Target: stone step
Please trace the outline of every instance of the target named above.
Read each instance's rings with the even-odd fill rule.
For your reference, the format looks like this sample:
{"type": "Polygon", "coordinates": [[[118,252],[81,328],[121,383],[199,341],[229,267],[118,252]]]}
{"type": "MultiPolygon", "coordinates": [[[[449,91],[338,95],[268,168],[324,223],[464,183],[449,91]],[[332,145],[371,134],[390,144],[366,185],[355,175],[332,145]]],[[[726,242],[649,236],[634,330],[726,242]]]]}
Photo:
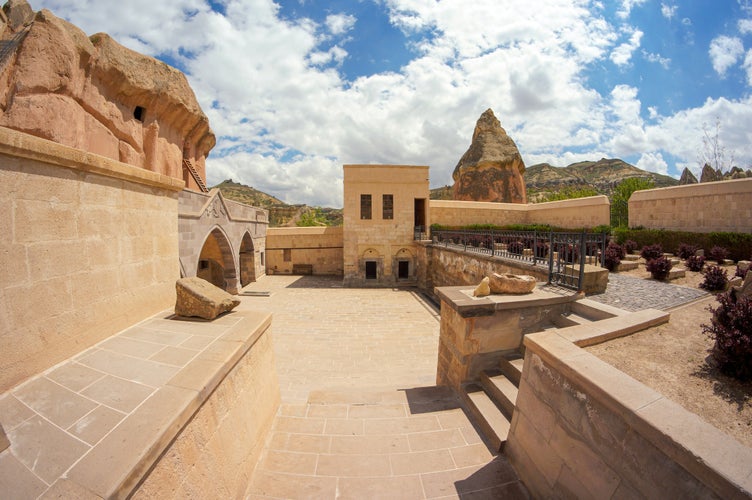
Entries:
{"type": "Polygon", "coordinates": [[[684,269],[671,269],[667,278],[669,280],[680,278],[682,278],[686,276],[686,270],[684,269]]]}
{"type": "Polygon", "coordinates": [[[506,418],[511,421],[515,406],[518,390],[517,386],[504,375],[494,371],[485,371],[481,373],[480,379],[481,385],[485,391],[502,411],[506,418]]]}
{"type": "Polygon", "coordinates": [[[469,384],[462,389],[461,396],[463,401],[477,426],[493,452],[501,452],[507,439],[510,428],[510,422],[489,396],[482,387],[475,384],[469,384]]]}
{"type": "Polygon", "coordinates": [[[520,353],[520,357],[504,357],[500,359],[499,368],[501,371],[515,386],[519,386],[524,363],[524,359],[520,353]]]}
{"type": "Polygon", "coordinates": [[[635,262],[639,260],[640,256],[639,254],[628,254],[621,260],[624,261],[633,261],[635,262]]]}
{"type": "Polygon", "coordinates": [[[637,261],[621,261],[616,270],[618,272],[622,272],[636,269],[640,266],[639,265],[637,261]]]}
{"type": "Polygon", "coordinates": [[[556,326],[560,328],[564,328],[572,326],[592,323],[592,321],[580,315],[573,313],[566,315],[559,315],[554,318],[553,322],[556,326]]]}

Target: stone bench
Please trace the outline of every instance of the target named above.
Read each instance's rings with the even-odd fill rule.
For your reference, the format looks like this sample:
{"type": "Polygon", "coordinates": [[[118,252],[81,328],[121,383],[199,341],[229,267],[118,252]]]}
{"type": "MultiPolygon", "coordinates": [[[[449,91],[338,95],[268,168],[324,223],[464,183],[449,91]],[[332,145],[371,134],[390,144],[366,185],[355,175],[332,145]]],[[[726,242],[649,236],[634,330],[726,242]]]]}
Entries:
{"type": "Polygon", "coordinates": [[[277,409],[280,397],[270,335],[271,314],[261,312],[233,311],[210,322],[179,320],[167,311],[119,333],[0,396],[0,420],[11,446],[0,454],[0,479],[11,484],[4,492],[10,498],[35,498],[40,495],[83,498],[174,497],[242,496],[277,409]],[[204,475],[208,469],[214,471],[210,480],[204,475]]]}

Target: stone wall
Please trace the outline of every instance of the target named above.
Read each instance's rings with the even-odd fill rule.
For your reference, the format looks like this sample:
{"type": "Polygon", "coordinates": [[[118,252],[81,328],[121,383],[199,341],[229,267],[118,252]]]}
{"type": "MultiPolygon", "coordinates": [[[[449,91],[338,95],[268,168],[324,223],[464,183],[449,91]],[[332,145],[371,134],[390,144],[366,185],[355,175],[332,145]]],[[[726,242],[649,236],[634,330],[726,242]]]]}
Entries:
{"type": "Polygon", "coordinates": [[[490,224],[501,226],[516,224],[545,224],[568,229],[580,229],[610,224],[610,205],[606,196],[591,197],[543,203],[520,205],[522,204],[434,200],[430,200],[431,214],[431,223],[447,226],[458,227],[476,224],[490,224]]]}
{"type": "Polygon", "coordinates": [[[638,191],[632,194],[629,201],[629,227],[642,227],[650,229],[662,229],[705,233],[710,232],[738,232],[747,233],[752,232],[752,179],[738,179],[728,181],[712,182],[638,191]]]}
{"type": "Polygon", "coordinates": [[[0,220],[2,268],[0,279],[0,351],[4,354],[0,368],[0,393],[5,391],[32,375],[48,368],[124,328],[175,303],[175,280],[179,277],[178,254],[177,200],[182,181],[5,128],[0,128],[0,209],[4,215],[0,220]]]}
{"type": "Polygon", "coordinates": [[[227,498],[242,498],[261,453],[280,402],[280,395],[270,329],[266,329],[211,394],[170,445],[132,497],[136,499],[227,498]]]}
{"type": "Polygon", "coordinates": [[[292,228],[271,228],[267,231],[266,248],[266,269],[269,274],[293,274],[293,266],[311,266],[312,274],[317,275],[336,275],[341,276],[343,272],[343,232],[342,227],[296,227],[292,228]]]}
{"type": "Polygon", "coordinates": [[[534,497],[611,498],[746,498],[752,493],[752,479],[749,468],[752,458],[752,451],[675,403],[585,351],[554,331],[525,336],[526,351],[523,371],[505,454],[534,497]]]}

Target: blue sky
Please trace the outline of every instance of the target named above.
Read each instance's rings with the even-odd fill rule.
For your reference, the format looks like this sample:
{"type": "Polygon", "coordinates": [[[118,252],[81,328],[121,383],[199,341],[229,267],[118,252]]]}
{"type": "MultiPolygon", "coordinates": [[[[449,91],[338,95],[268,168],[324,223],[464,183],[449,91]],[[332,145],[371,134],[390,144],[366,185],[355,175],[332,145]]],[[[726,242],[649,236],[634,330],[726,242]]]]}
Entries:
{"type": "Polygon", "coordinates": [[[219,140],[206,165],[210,185],[230,177],[291,202],[340,207],[342,203],[342,163],[418,164],[431,166],[431,187],[452,184],[451,172],[470,142],[475,122],[484,110],[491,107],[519,148],[527,166],[542,162],[563,166],[578,161],[616,156],[645,169],[678,177],[685,166],[697,172],[709,152],[702,141],[706,133],[723,148],[722,166],[752,167],[752,0],[685,1],[625,0],[440,0],[176,0],[158,2],[143,0],[30,0],[34,9],[47,8],[91,34],[104,31],[127,46],[184,70],[219,140]]]}

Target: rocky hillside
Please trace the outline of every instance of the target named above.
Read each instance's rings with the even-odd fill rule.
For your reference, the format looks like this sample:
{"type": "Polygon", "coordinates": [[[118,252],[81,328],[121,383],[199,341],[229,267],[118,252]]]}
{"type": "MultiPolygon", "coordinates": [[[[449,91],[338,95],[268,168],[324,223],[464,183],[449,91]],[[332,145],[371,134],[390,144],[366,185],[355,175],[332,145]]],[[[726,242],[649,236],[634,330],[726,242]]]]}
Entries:
{"type": "Polygon", "coordinates": [[[218,188],[226,198],[246,204],[267,209],[270,213],[270,227],[299,226],[335,226],[342,225],[342,209],[312,207],[302,204],[291,205],[284,202],[275,197],[249,186],[235,182],[231,178],[211,188],[218,188]]]}
{"type": "Polygon", "coordinates": [[[566,187],[573,188],[592,187],[600,194],[611,195],[615,186],[624,179],[637,177],[652,179],[657,187],[665,187],[678,185],[679,181],[669,176],[658,174],[640,169],[619,159],[603,159],[595,162],[589,161],[575,163],[565,167],[556,167],[546,163],[539,164],[527,167],[524,176],[529,197],[531,201],[537,201],[548,193],[556,192],[566,187]]]}

